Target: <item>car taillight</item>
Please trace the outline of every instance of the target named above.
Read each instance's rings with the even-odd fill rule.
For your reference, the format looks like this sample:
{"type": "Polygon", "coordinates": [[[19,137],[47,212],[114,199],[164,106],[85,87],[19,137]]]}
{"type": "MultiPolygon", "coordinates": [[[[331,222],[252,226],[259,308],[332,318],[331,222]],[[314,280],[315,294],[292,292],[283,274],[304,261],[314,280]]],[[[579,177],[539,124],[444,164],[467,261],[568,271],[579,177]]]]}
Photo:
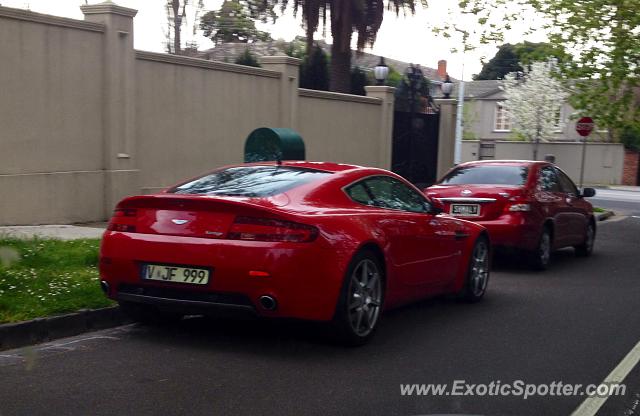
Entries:
{"type": "Polygon", "coordinates": [[[135,221],[138,212],[134,209],[116,209],[108,225],[107,230],[111,231],[126,232],[136,232],[135,221]]]}
{"type": "Polygon", "coordinates": [[[531,204],[527,203],[515,203],[517,204],[512,204],[508,206],[508,211],[513,212],[524,212],[531,211],[531,204]]]}
{"type": "Polygon", "coordinates": [[[310,242],[315,240],[318,235],[318,229],[313,226],[287,221],[267,218],[248,217],[243,216],[237,216],[227,235],[228,239],[251,241],[292,242],[310,242]]]}
{"type": "Polygon", "coordinates": [[[532,210],[531,200],[524,195],[519,195],[510,197],[505,206],[505,212],[527,212],[532,210]]]}

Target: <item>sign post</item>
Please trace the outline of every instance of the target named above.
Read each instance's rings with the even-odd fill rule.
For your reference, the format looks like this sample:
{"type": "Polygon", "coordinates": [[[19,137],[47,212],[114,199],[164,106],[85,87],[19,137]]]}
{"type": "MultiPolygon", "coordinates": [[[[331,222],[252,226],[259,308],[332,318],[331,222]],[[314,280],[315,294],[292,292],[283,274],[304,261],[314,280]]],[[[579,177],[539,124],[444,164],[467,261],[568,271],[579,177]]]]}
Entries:
{"type": "Polygon", "coordinates": [[[576,130],[579,135],[583,137],[582,155],[580,175],[579,188],[582,189],[583,185],[586,154],[587,140],[587,136],[589,136],[593,130],[594,124],[592,118],[588,117],[583,117],[578,120],[576,126],[576,130]]]}

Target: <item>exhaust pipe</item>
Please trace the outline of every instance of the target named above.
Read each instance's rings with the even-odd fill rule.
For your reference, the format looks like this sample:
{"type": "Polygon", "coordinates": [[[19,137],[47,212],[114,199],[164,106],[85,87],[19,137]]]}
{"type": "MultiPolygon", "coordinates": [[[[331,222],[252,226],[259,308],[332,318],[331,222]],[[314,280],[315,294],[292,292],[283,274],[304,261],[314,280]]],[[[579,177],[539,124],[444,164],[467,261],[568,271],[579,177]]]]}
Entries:
{"type": "Polygon", "coordinates": [[[100,285],[103,292],[108,295],[109,293],[109,285],[107,281],[101,280],[100,285]]]}
{"type": "Polygon", "coordinates": [[[277,301],[272,296],[266,295],[262,295],[259,299],[260,306],[264,309],[270,311],[275,311],[277,308],[277,301]]]}

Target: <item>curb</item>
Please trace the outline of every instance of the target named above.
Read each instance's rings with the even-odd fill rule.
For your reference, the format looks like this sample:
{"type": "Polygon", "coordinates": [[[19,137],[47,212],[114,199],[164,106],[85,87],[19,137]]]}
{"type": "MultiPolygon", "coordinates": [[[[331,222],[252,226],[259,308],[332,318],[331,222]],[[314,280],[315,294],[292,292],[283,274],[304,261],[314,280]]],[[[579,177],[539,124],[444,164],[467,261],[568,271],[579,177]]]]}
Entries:
{"type": "Polygon", "coordinates": [[[616,214],[612,211],[606,211],[602,213],[598,213],[596,216],[597,221],[603,221],[615,215],[616,214]]]}
{"type": "Polygon", "coordinates": [[[27,321],[0,325],[0,351],[31,345],[80,334],[85,332],[114,327],[131,322],[123,313],[118,306],[90,310],[81,310],[77,312],[27,321]]]}

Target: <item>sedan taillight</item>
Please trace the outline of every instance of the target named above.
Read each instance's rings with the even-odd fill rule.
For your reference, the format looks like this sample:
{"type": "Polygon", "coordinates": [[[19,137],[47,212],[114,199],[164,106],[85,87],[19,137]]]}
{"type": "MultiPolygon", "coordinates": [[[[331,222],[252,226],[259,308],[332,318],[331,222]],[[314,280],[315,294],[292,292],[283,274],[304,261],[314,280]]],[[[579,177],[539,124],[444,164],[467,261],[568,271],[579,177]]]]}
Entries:
{"type": "Polygon", "coordinates": [[[237,216],[227,235],[228,239],[251,241],[292,242],[310,242],[316,239],[318,235],[318,229],[313,226],[287,221],[275,219],[241,216],[237,216]]]}
{"type": "Polygon", "coordinates": [[[526,212],[531,211],[531,204],[527,203],[516,203],[508,205],[508,211],[513,212],[526,212]]]}

